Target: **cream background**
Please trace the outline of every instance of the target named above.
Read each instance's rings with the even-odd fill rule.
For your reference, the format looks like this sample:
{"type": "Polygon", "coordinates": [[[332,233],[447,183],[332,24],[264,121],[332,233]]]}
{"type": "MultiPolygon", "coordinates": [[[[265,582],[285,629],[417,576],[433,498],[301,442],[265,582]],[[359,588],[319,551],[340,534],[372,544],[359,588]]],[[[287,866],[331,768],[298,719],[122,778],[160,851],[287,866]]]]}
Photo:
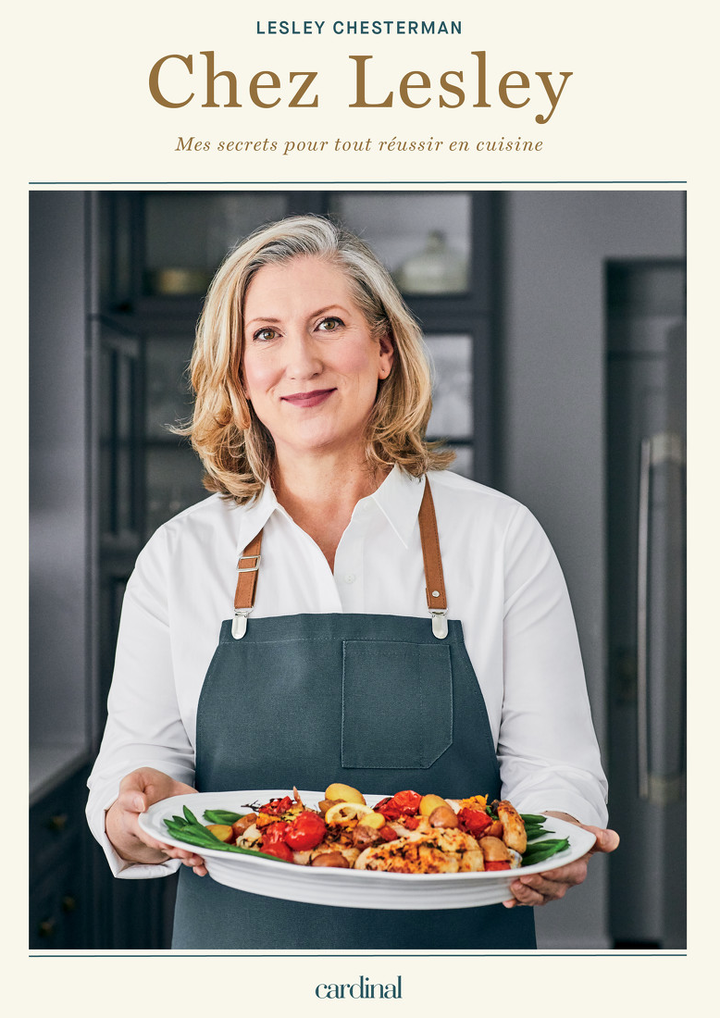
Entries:
{"type": "MultiPolygon", "coordinates": [[[[13,759],[24,759],[26,652],[25,511],[26,219],[28,186],[176,186],[204,182],[293,186],[291,182],[346,186],[396,181],[407,187],[484,186],[524,189],[680,188],[688,190],[690,362],[689,366],[691,806],[710,793],[707,780],[718,675],[710,643],[716,624],[714,576],[718,564],[713,505],[716,492],[717,368],[716,261],[712,244],[717,218],[714,154],[717,115],[713,73],[718,20],[697,0],[678,4],[610,0],[589,9],[564,0],[545,6],[525,0],[493,9],[462,0],[445,6],[447,17],[464,21],[461,37],[256,37],[254,12],[225,0],[207,4],[129,1],[114,9],[78,0],[61,6],[42,0],[23,13],[6,14],[5,144],[3,204],[6,343],[6,529],[11,571],[6,569],[1,614],[6,648],[13,759]],[[393,88],[406,70],[472,69],[471,49],[487,50],[490,83],[509,70],[573,70],[550,124],[535,125],[534,114],[546,111],[547,101],[508,111],[488,93],[493,109],[423,110],[346,110],[353,70],[347,53],[373,53],[373,88],[393,88]],[[319,69],[320,109],[259,111],[241,97],[243,110],[162,109],[148,96],[147,74],[154,61],[166,53],[197,53],[213,48],[220,67],[249,76],[257,70],[319,69]],[[205,139],[414,137],[457,138],[525,137],[544,140],[543,153],[475,156],[385,154],[279,156],[173,152],[179,134],[205,139]]],[[[262,985],[270,986],[263,1010],[269,1015],[315,1011],[314,986],[319,982],[354,982],[362,972],[383,983],[403,973],[404,1000],[380,1005],[398,1015],[431,1014],[453,997],[473,1007],[503,987],[524,1003],[556,1008],[578,1008],[583,1014],[626,1013],[641,1003],[662,1016],[684,1006],[689,986],[711,973],[704,926],[711,897],[696,877],[691,881],[688,957],[559,954],[551,957],[309,958],[145,958],[26,957],[24,879],[18,879],[12,921],[4,923],[2,958],[10,989],[29,988],[24,1010],[33,1015],[51,1008],[85,1015],[99,1007],[113,1017],[137,1005],[146,1013],[177,1013],[173,1002],[235,1010],[241,996],[257,1001],[262,985]]],[[[324,0],[262,4],[262,19],[440,18],[438,7],[425,0],[393,4],[389,14],[374,0],[353,8],[324,0]]],[[[12,861],[6,872],[25,869],[22,836],[9,839],[12,861]]],[[[355,1014],[369,1003],[337,1001],[333,1014],[355,1014]]],[[[6,784],[14,814],[16,780],[6,784]]]]}

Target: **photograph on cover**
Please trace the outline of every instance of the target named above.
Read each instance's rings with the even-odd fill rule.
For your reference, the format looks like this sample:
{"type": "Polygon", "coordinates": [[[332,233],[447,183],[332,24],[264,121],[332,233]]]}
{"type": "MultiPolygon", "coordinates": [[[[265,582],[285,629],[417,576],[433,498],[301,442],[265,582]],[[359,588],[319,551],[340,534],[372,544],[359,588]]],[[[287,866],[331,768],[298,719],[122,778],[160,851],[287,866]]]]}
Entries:
{"type": "Polygon", "coordinates": [[[276,950],[667,950],[685,947],[685,192],[678,190],[197,190],[30,191],[30,645],[31,783],[30,946],[36,951],[276,950]]]}

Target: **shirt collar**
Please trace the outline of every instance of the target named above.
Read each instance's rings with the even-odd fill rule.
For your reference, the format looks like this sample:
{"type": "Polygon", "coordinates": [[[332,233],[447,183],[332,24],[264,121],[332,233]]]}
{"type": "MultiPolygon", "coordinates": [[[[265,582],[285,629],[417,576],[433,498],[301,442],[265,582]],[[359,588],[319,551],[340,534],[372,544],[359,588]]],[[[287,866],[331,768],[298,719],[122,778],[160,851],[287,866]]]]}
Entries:
{"type": "Polygon", "coordinates": [[[411,477],[395,465],[390,473],[380,486],[370,497],[382,512],[405,547],[409,547],[411,536],[415,527],[423,495],[425,482],[423,478],[411,477]]]}
{"type": "Polygon", "coordinates": [[[258,498],[246,507],[241,514],[240,523],[238,532],[236,552],[239,557],[253,538],[262,530],[270,517],[275,511],[282,510],[277,500],[269,479],[258,498]]]}
{"type": "MultiPolygon", "coordinates": [[[[424,490],[424,479],[412,477],[402,471],[396,464],[380,486],[368,499],[374,502],[386,518],[405,547],[409,547],[411,536],[415,526],[424,490]]],[[[286,515],[285,511],[278,503],[269,479],[258,498],[246,508],[242,514],[238,534],[236,551],[239,557],[250,542],[266,524],[272,514],[277,511],[286,515]]],[[[358,505],[367,500],[363,499],[358,505]]]]}

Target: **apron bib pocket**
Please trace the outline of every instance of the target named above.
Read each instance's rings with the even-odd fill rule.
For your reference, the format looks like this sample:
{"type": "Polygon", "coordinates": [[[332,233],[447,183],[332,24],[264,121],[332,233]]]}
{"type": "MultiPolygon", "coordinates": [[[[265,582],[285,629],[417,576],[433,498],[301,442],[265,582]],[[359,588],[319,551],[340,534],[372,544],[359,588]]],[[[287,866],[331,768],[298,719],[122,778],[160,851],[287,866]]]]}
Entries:
{"type": "Polygon", "coordinates": [[[453,739],[453,687],[450,646],[441,643],[423,644],[377,640],[344,640],[343,645],[341,757],[343,767],[374,769],[427,769],[451,746],[453,739]]]}

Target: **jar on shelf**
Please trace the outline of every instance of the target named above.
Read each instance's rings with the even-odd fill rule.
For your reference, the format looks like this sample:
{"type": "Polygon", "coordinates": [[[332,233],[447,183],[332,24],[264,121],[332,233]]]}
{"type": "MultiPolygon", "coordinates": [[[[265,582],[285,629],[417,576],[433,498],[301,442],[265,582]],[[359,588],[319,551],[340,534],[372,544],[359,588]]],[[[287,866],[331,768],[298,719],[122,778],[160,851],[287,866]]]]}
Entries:
{"type": "Polygon", "coordinates": [[[407,259],[395,273],[396,281],[403,292],[418,294],[445,294],[466,292],[468,282],[468,269],[466,259],[448,245],[444,233],[439,230],[431,230],[428,235],[425,248],[422,252],[407,259]]]}

